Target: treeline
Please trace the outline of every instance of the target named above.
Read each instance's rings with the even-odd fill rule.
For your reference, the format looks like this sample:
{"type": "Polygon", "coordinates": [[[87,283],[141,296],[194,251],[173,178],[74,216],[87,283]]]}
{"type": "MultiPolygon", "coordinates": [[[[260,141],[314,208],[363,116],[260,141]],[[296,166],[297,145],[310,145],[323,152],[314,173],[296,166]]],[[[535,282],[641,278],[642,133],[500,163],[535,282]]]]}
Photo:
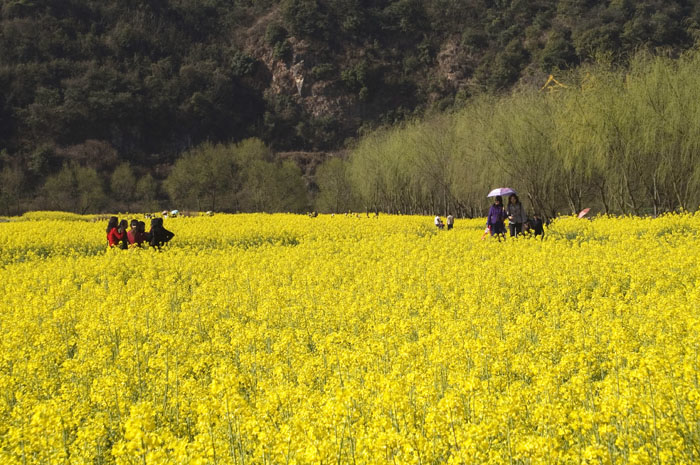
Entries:
{"type": "Polygon", "coordinates": [[[159,182],[149,171],[119,160],[113,147],[95,140],[63,150],[64,165],[54,174],[48,176],[31,197],[25,194],[26,178],[20,166],[13,165],[5,153],[0,171],[0,214],[12,214],[28,209],[57,209],[81,213],[104,211],[144,211],[171,208],[237,212],[257,211],[322,212],[370,211],[412,214],[448,214],[471,217],[484,215],[489,202],[484,195],[494,187],[515,187],[530,212],[551,216],[592,207],[596,213],[655,215],[670,211],[698,209],[700,198],[700,52],[693,51],[676,58],[638,53],[626,68],[604,61],[563,74],[543,88],[525,88],[500,97],[485,95],[471,100],[464,108],[368,133],[358,141],[346,157],[331,157],[318,167],[311,181],[292,160],[282,161],[261,139],[248,139],[236,144],[203,143],[184,153],[159,182]]]}
{"type": "Polygon", "coordinates": [[[173,204],[188,209],[237,212],[300,212],[310,208],[310,201],[300,168],[291,160],[280,160],[258,139],[249,139],[234,145],[215,145],[207,143],[184,154],[175,164],[171,173],[163,184],[173,204]]]}
{"type": "Polygon", "coordinates": [[[176,208],[183,210],[241,212],[303,212],[312,208],[308,186],[298,165],[292,160],[279,160],[264,143],[257,139],[247,139],[237,144],[217,144],[205,143],[184,153],[174,165],[165,179],[160,181],[147,172],[141,174],[128,162],[117,162],[113,150],[93,141],[70,151],[71,158],[56,174],[50,175],[30,198],[25,195],[23,190],[25,179],[20,168],[7,164],[0,172],[0,214],[12,215],[27,210],[58,210],[79,213],[153,211],[176,208]]]}
{"type": "Polygon", "coordinates": [[[696,210],[700,201],[700,52],[690,52],[676,59],[639,53],[625,69],[606,62],[582,67],[540,90],[524,89],[503,97],[483,97],[475,99],[460,111],[437,116],[372,133],[362,139],[347,160],[332,159],[319,169],[317,179],[321,192],[316,204],[321,211],[378,210],[399,213],[457,214],[463,216],[483,216],[489,203],[485,196],[492,188],[506,186],[516,188],[530,211],[550,216],[563,212],[573,213],[589,206],[602,213],[646,215],[678,210],[696,210]]]}

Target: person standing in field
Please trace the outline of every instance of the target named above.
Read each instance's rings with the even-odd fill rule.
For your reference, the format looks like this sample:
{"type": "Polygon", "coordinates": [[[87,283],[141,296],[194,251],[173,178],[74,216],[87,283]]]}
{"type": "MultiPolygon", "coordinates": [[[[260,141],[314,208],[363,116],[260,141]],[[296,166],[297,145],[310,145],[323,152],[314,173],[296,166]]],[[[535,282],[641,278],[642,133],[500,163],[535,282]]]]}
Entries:
{"type": "Polygon", "coordinates": [[[517,194],[512,194],[509,198],[507,209],[507,214],[509,221],[510,237],[516,237],[522,233],[523,224],[527,222],[527,216],[523,205],[519,200],[517,194]]]}
{"type": "Polygon", "coordinates": [[[492,236],[496,235],[500,242],[501,237],[505,240],[506,231],[504,222],[506,217],[506,213],[502,203],[502,196],[496,196],[493,205],[490,207],[487,219],[487,226],[492,236]]]}
{"type": "Polygon", "coordinates": [[[453,215],[449,214],[448,215],[446,219],[447,230],[451,230],[453,228],[454,224],[454,219],[453,215]]]}

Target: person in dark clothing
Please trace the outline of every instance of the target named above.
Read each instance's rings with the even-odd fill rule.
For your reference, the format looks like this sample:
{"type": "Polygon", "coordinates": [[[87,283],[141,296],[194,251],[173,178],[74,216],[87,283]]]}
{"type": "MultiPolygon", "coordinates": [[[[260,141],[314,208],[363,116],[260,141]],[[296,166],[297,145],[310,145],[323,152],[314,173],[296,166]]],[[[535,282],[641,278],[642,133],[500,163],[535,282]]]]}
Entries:
{"type": "Polygon", "coordinates": [[[529,237],[538,236],[542,236],[542,240],[544,237],[544,227],[545,223],[536,213],[532,218],[528,218],[528,222],[524,224],[523,229],[523,233],[529,237]]]}
{"type": "Polygon", "coordinates": [[[160,250],[162,246],[171,240],[174,236],[174,234],[163,227],[163,218],[153,218],[151,221],[151,228],[147,236],[147,240],[149,241],[149,245],[160,250]]]}
{"type": "Polygon", "coordinates": [[[493,205],[490,207],[487,219],[487,226],[492,236],[496,235],[500,241],[502,237],[505,241],[506,235],[505,222],[506,213],[501,196],[496,196],[493,205]]]}
{"type": "Polygon", "coordinates": [[[540,234],[544,239],[544,225],[543,221],[538,214],[534,214],[533,219],[528,223],[533,232],[536,238],[540,234]]]}

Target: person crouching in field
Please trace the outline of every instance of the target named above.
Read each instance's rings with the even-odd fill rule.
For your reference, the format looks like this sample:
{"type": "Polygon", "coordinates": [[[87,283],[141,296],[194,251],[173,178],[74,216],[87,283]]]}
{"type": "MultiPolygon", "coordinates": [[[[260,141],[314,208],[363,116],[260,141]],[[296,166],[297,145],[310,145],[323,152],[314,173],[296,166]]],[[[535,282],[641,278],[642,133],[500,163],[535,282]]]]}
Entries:
{"type": "Polygon", "coordinates": [[[505,222],[506,215],[501,196],[496,196],[493,205],[490,207],[487,219],[487,228],[489,229],[491,236],[497,236],[500,242],[502,237],[505,241],[506,235],[505,222]]]}
{"type": "Polygon", "coordinates": [[[153,218],[151,221],[151,229],[147,235],[147,240],[149,241],[149,245],[158,249],[159,250],[163,245],[171,240],[174,236],[174,234],[163,227],[163,218],[153,218]]]}
{"type": "Polygon", "coordinates": [[[544,225],[543,221],[538,214],[534,214],[533,219],[528,223],[533,232],[535,237],[541,235],[544,240],[544,225]]]}
{"type": "Polygon", "coordinates": [[[130,247],[142,247],[142,243],[146,241],[145,223],[134,219],[131,222],[131,228],[127,234],[130,247]]]}
{"type": "Polygon", "coordinates": [[[444,229],[444,224],[439,216],[436,215],[434,219],[434,223],[437,228],[441,230],[444,229]]]}

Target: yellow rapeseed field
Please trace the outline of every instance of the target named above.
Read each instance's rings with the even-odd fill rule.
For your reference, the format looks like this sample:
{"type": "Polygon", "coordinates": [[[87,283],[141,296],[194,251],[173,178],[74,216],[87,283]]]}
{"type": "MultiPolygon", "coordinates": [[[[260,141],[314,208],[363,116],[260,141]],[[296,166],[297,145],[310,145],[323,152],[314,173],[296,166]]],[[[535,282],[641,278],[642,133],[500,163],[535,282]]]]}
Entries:
{"type": "Polygon", "coordinates": [[[165,226],[177,235],[164,250],[106,250],[105,222],[72,215],[40,213],[0,224],[0,464],[685,464],[700,463],[700,214],[669,215],[656,219],[629,218],[559,219],[548,229],[546,240],[480,241],[485,220],[457,220],[454,231],[435,231],[430,217],[367,216],[223,215],[165,220],[165,226]]]}

